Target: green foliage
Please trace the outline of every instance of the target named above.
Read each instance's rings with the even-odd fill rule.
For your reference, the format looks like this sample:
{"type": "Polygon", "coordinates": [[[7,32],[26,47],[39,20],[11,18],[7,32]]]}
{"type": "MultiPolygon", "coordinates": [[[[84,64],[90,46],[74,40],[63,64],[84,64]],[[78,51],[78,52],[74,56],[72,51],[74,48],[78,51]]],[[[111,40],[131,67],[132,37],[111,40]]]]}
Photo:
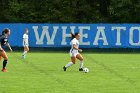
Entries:
{"type": "Polygon", "coordinates": [[[138,0],[31,0],[33,1],[25,0],[0,0],[0,10],[1,8],[0,17],[0,22],[3,23],[9,22],[14,23],[60,23],[139,23],[140,21],[140,1],[138,0]]]}

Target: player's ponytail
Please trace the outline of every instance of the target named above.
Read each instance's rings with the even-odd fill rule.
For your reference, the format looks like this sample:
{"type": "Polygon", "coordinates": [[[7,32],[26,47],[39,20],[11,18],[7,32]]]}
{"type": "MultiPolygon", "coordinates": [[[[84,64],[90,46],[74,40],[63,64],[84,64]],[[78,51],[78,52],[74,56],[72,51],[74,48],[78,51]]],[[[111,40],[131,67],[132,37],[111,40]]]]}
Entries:
{"type": "Polygon", "coordinates": [[[5,35],[5,31],[2,31],[2,35],[5,35]]]}
{"type": "Polygon", "coordinates": [[[75,39],[75,36],[71,31],[71,41],[74,37],[75,39]]]}
{"type": "Polygon", "coordinates": [[[7,33],[11,30],[7,28],[6,28],[2,31],[2,35],[8,34],[7,33]]]}
{"type": "Polygon", "coordinates": [[[74,35],[71,31],[71,40],[76,37],[79,33],[75,33],[74,35]]]}

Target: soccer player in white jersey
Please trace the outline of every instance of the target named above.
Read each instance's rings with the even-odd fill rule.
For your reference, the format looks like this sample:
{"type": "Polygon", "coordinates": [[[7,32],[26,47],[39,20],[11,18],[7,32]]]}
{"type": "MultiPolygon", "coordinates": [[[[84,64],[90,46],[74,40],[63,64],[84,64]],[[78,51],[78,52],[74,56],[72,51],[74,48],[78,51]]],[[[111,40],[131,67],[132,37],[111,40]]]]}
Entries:
{"type": "Polygon", "coordinates": [[[73,66],[71,65],[75,64],[76,58],[80,60],[80,66],[79,71],[83,71],[83,56],[78,52],[82,52],[82,49],[79,49],[79,42],[80,34],[78,33],[72,34],[71,32],[71,38],[72,36],[71,43],[70,55],[71,57],[71,62],[68,62],[68,64],[66,64],[63,68],[64,71],[66,71],[68,67],[73,66]]]}
{"type": "Polygon", "coordinates": [[[23,43],[24,51],[22,55],[22,58],[25,58],[27,53],[29,50],[28,37],[28,31],[29,33],[28,28],[26,28],[26,30],[23,36],[23,43]]]}

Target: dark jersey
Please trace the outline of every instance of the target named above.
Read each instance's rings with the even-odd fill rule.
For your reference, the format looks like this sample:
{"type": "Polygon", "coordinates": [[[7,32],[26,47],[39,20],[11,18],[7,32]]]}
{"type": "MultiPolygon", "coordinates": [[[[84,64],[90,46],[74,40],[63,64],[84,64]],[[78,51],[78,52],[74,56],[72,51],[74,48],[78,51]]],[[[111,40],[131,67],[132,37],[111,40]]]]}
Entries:
{"type": "Polygon", "coordinates": [[[1,46],[3,46],[8,42],[8,38],[4,35],[0,35],[0,40],[1,46]]]}

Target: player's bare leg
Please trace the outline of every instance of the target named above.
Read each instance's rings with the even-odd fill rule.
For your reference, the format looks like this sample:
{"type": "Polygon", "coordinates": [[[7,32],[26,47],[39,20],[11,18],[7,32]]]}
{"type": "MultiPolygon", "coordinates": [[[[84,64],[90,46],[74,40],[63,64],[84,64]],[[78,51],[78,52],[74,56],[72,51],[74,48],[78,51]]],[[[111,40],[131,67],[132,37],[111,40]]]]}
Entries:
{"type": "Polygon", "coordinates": [[[2,60],[2,56],[0,56],[0,62],[2,60]]]}
{"type": "Polygon", "coordinates": [[[4,59],[3,64],[2,72],[7,72],[6,65],[7,65],[8,57],[5,51],[3,50],[4,51],[0,51],[0,57],[1,55],[4,59]]]}
{"type": "Polygon", "coordinates": [[[80,66],[79,71],[83,71],[83,56],[81,54],[78,54],[77,53],[76,58],[80,60],[80,66]]]}
{"type": "Polygon", "coordinates": [[[24,53],[23,51],[22,57],[25,58],[28,51],[29,51],[29,47],[27,46],[24,47],[24,53]]]}

